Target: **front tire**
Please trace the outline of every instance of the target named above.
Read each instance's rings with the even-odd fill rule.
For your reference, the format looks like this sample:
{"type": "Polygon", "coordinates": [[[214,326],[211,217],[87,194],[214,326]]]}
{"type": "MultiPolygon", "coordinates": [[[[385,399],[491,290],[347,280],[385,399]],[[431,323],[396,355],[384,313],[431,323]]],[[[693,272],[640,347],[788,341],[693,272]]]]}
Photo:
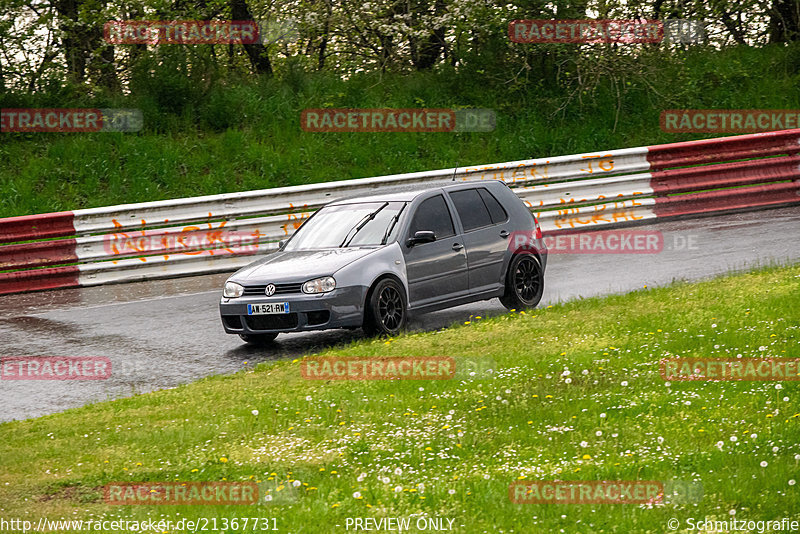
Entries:
{"type": "Polygon", "coordinates": [[[544,274],[539,259],[531,253],[516,253],[512,259],[506,277],[505,292],[499,301],[508,309],[523,309],[535,307],[541,300],[544,288],[544,274]]]}
{"type": "Polygon", "coordinates": [[[266,333],[264,334],[239,334],[239,337],[248,344],[260,346],[268,344],[275,340],[279,333],[266,333]]]}
{"type": "Polygon", "coordinates": [[[367,300],[364,314],[365,318],[363,326],[364,331],[370,336],[393,336],[399,334],[404,328],[407,321],[407,305],[404,291],[401,285],[393,279],[388,278],[380,281],[376,284],[367,300]]]}

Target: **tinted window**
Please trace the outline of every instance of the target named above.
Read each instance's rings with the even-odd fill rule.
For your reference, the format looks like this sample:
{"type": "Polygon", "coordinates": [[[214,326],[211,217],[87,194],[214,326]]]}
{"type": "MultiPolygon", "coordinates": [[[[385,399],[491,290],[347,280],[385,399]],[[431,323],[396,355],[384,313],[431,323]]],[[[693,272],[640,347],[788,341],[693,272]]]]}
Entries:
{"type": "Polygon", "coordinates": [[[476,189],[462,190],[464,191],[451,192],[450,195],[453,201],[464,228],[465,232],[473,229],[491,225],[492,221],[490,214],[480,195],[476,189]]]}
{"type": "Polygon", "coordinates": [[[497,224],[506,221],[508,217],[507,214],[501,205],[493,195],[487,190],[483,188],[479,188],[478,191],[481,197],[489,211],[491,217],[492,223],[497,224]]]}
{"type": "Polygon", "coordinates": [[[437,239],[443,238],[455,235],[453,223],[448,208],[442,195],[438,195],[431,198],[424,200],[418,207],[411,224],[409,235],[412,236],[418,231],[433,231],[437,239]]]}

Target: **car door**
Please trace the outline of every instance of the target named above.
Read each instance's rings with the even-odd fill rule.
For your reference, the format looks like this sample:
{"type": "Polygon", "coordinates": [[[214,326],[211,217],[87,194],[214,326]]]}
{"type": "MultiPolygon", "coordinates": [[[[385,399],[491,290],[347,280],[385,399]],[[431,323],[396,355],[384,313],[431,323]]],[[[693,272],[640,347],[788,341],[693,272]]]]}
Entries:
{"type": "Polygon", "coordinates": [[[463,236],[467,257],[469,291],[473,294],[496,290],[504,284],[504,260],[507,253],[509,232],[508,227],[508,215],[499,202],[486,188],[479,187],[448,192],[455,207],[463,228],[463,236]]]}
{"type": "Polygon", "coordinates": [[[421,201],[412,215],[406,237],[402,242],[407,272],[409,291],[409,300],[411,307],[418,307],[439,302],[468,294],[467,260],[461,236],[457,234],[451,212],[444,197],[441,193],[421,201]],[[432,242],[407,246],[407,239],[419,231],[433,231],[436,239],[432,242]]]}

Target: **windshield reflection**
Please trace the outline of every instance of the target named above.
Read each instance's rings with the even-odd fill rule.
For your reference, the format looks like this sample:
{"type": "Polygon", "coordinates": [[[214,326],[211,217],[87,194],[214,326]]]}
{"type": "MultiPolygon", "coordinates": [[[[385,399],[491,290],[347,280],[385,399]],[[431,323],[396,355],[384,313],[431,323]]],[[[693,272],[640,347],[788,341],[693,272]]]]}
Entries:
{"type": "Polygon", "coordinates": [[[398,222],[400,214],[406,206],[406,202],[387,202],[383,201],[335,205],[323,207],[302,225],[285,246],[284,250],[288,251],[369,246],[380,246],[393,241],[399,228],[398,222]]]}

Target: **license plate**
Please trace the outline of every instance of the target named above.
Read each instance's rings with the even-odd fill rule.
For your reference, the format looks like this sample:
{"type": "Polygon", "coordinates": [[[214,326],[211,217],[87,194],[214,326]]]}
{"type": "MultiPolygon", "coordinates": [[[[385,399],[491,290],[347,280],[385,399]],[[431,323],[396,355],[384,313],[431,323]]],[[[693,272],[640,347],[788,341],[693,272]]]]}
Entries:
{"type": "Polygon", "coordinates": [[[289,305],[288,301],[283,303],[253,304],[247,304],[247,315],[253,315],[278,314],[289,314],[289,305]]]}

